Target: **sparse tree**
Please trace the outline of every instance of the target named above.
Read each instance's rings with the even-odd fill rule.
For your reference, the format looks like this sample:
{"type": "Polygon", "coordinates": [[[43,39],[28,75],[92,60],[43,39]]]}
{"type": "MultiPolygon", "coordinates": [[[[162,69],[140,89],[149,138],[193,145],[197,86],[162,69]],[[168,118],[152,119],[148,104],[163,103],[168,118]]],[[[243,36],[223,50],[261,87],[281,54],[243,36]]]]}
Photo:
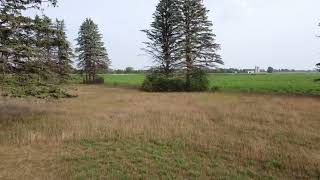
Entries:
{"type": "Polygon", "coordinates": [[[181,56],[182,60],[180,63],[181,67],[186,70],[186,83],[187,89],[190,88],[191,78],[191,74],[195,69],[199,69],[216,67],[217,64],[223,64],[221,58],[216,51],[220,49],[220,45],[215,42],[215,38],[216,36],[213,32],[212,28],[213,24],[208,18],[208,14],[209,10],[206,9],[204,5],[202,0],[179,0],[179,6],[180,16],[178,24],[181,35],[179,37],[179,56],[181,56]]]}
{"type": "Polygon", "coordinates": [[[267,72],[269,73],[273,73],[274,72],[274,68],[270,67],[268,67],[267,72]]]}
{"type": "Polygon", "coordinates": [[[80,27],[79,36],[77,39],[78,44],[78,48],[76,48],[76,53],[78,53],[78,67],[82,69],[82,71],[86,74],[85,77],[85,81],[88,82],[94,82],[96,78],[97,72],[97,70],[102,69],[107,69],[110,62],[106,49],[103,42],[102,41],[102,36],[99,32],[98,27],[91,19],[86,19],[80,27]]]}
{"type": "Polygon", "coordinates": [[[156,67],[159,71],[167,76],[174,72],[179,59],[177,55],[177,42],[179,38],[178,30],[178,26],[179,10],[177,4],[177,0],[160,0],[159,4],[157,5],[155,13],[153,15],[153,21],[151,25],[151,29],[147,30],[143,30],[146,34],[149,41],[145,42],[144,43],[146,47],[143,50],[150,55],[153,59],[157,67],[156,67]]]}

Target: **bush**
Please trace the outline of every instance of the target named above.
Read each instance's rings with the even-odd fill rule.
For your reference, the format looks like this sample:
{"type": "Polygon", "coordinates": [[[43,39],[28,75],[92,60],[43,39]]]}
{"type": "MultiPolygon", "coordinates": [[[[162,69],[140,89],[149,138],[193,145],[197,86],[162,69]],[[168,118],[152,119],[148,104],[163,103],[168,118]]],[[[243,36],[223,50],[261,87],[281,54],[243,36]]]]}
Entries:
{"type": "Polygon", "coordinates": [[[68,93],[67,91],[56,84],[51,84],[44,82],[39,82],[33,78],[21,77],[11,76],[9,79],[8,77],[6,81],[1,82],[1,89],[2,91],[1,96],[7,96],[19,98],[26,97],[30,96],[42,99],[52,99],[67,98],[78,97],[76,96],[68,93]]]}
{"type": "Polygon", "coordinates": [[[190,82],[190,88],[187,90],[195,92],[207,91],[209,88],[209,82],[208,75],[205,71],[200,69],[197,69],[192,72],[190,82]]]}
{"type": "Polygon", "coordinates": [[[163,76],[165,75],[157,74],[151,74],[149,75],[148,75],[142,85],[142,90],[149,92],[180,92],[185,91],[185,83],[182,79],[175,77],[170,77],[170,78],[163,76]]]}
{"type": "Polygon", "coordinates": [[[209,85],[208,74],[204,71],[200,69],[198,69],[193,71],[190,78],[190,86],[191,87],[187,88],[185,80],[181,78],[177,77],[167,77],[162,74],[158,73],[155,72],[147,76],[145,80],[142,85],[142,90],[149,92],[182,92],[186,91],[197,92],[205,91],[209,90],[209,85]]]}
{"type": "Polygon", "coordinates": [[[90,80],[86,81],[88,80],[83,80],[83,83],[86,84],[104,84],[104,78],[100,76],[96,76],[95,79],[96,80],[90,80]]]}
{"type": "Polygon", "coordinates": [[[216,86],[213,86],[210,91],[212,92],[216,92],[220,90],[220,87],[216,86]]]}

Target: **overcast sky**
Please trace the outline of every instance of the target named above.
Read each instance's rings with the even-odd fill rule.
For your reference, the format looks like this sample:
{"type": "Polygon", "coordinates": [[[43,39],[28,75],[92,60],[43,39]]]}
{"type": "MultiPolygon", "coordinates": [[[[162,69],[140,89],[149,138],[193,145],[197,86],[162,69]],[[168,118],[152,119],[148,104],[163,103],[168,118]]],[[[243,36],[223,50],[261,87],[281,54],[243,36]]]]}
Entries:
{"type": "MultiPolygon", "coordinates": [[[[206,7],[210,10],[210,20],[212,20],[214,25],[213,29],[217,36],[217,42],[221,44],[222,49],[219,51],[225,63],[226,68],[232,67],[241,68],[253,68],[257,65],[264,69],[271,65],[275,68],[306,69],[313,69],[316,63],[320,61],[320,38],[316,38],[316,35],[320,35],[320,29],[317,25],[320,21],[320,0],[205,0],[206,7]]],[[[145,35],[139,30],[148,28],[152,20],[152,15],[159,0],[59,0],[59,7],[46,9],[44,13],[50,17],[63,19],[66,21],[68,37],[73,44],[81,24],[87,17],[92,18],[99,26],[100,30],[104,37],[105,44],[112,60],[112,68],[123,68],[130,66],[137,68],[148,68],[151,64],[151,60],[140,50],[143,46],[142,42],[145,41],[145,35]]]]}

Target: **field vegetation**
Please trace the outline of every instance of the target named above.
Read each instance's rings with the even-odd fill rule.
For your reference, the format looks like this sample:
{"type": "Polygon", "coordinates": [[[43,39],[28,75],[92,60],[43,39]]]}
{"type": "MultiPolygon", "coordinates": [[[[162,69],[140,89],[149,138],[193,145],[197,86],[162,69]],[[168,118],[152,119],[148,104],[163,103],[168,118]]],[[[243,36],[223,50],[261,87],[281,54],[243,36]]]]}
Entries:
{"type": "MultiPolygon", "coordinates": [[[[320,74],[316,73],[276,73],[272,74],[260,74],[256,75],[238,74],[209,74],[210,87],[209,89],[222,91],[223,92],[242,92],[253,93],[276,94],[298,95],[319,96],[320,94],[320,82],[316,80],[320,78],[320,74]]],[[[103,76],[105,80],[106,85],[110,87],[119,87],[136,88],[140,88],[143,83],[145,79],[146,75],[142,74],[104,74],[103,76]]],[[[81,77],[73,76],[73,83],[82,83],[81,77]]]]}
{"type": "Polygon", "coordinates": [[[319,113],[320,103],[319,98],[309,97],[289,97],[285,96],[213,93],[146,93],[131,89],[119,89],[102,86],[88,86],[78,85],[72,87],[80,97],[56,101],[48,101],[31,98],[27,99],[14,99],[6,97],[0,97],[0,179],[187,179],[320,179],[320,133],[319,113]]]}
{"type": "MultiPolygon", "coordinates": [[[[216,41],[212,23],[206,7],[202,0],[160,0],[153,15],[153,20],[148,29],[142,30],[148,38],[143,49],[152,58],[152,67],[148,70],[148,74],[129,74],[125,75],[99,74],[99,72],[108,72],[111,61],[97,24],[88,17],[80,26],[75,50],[68,39],[64,20],[53,20],[44,14],[44,8],[48,6],[57,7],[57,0],[1,0],[0,7],[0,169],[0,179],[50,179],[205,179],[320,179],[320,120],[319,116],[320,102],[320,75],[316,73],[294,74],[271,74],[274,69],[269,69],[269,74],[206,74],[224,62],[219,54],[220,46],[216,41]],[[34,16],[27,16],[29,10],[36,11],[34,16]],[[70,75],[73,71],[77,75],[70,75]]],[[[128,68],[124,71],[132,72],[134,68],[128,68]]]]}

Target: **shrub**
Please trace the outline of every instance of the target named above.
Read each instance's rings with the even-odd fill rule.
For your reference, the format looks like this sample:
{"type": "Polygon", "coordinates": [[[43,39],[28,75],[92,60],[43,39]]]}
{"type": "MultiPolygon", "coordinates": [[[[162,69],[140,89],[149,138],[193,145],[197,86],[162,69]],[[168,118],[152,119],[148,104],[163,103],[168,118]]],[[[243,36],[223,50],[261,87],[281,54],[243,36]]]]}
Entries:
{"type": "Polygon", "coordinates": [[[44,82],[38,82],[33,79],[31,79],[25,78],[25,82],[21,82],[21,77],[16,77],[12,76],[8,81],[1,83],[2,89],[2,96],[7,96],[19,98],[30,96],[42,99],[51,99],[68,98],[77,97],[77,96],[70,94],[64,89],[59,86],[60,85],[46,83],[44,82]]]}
{"type": "Polygon", "coordinates": [[[216,92],[220,90],[220,87],[216,86],[213,86],[210,91],[212,92],[216,92]]]}
{"type": "Polygon", "coordinates": [[[84,78],[83,83],[86,84],[104,84],[104,78],[100,76],[96,76],[95,79],[96,80],[85,80],[84,78]]]}
{"type": "Polygon", "coordinates": [[[202,91],[207,91],[209,88],[209,81],[207,72],[204,72],[206,71],[199,69],[197,69],[192,72],[190,82],[190,87],[189,91],[199,92],[202,91]]]}
{"type": "Polygon", "coordinates": [[[148,75],[142,85],[142,90],[149,92],[181,92],[185,90],[185,83],[182,79],[175,77],[167,77],[163,75],[159,74],[151,74],[149,75],[148,75]]]}
{"type": "Polygon", "coordinates": [[[190,87],[188,88],[186,87],[186,83],[184,79],[177,77],[167,77],[164,75],[156,72],[152,72],[154,73],[148,75],[142,85],[142,90],[149,92],[177,92],[190,91],[194,92],[207,91],[209,88],[209,83],[208,76],[206,72],[200,69],[197,69],[192,72],[190,79],[190,87]]]}

